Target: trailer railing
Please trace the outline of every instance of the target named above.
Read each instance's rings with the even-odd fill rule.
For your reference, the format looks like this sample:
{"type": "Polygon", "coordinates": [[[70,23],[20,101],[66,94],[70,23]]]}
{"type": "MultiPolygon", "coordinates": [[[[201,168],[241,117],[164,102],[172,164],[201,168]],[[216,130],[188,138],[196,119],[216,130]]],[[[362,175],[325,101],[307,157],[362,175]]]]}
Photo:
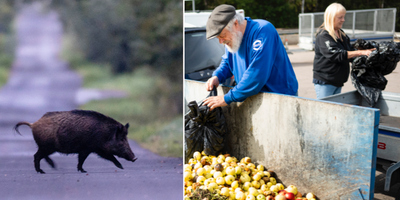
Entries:
{"type": "MultiPolygon", "coordinates": [[[[385,41],[393,40],[395,32],[396,8],[386,8],[384,9],[351,10],[347,11],[346,10],[345,21],[342,28],[344,31],[350,38],[352,42],[360,38],[366,40],[371,40],[378,41],[387,40],[385,41]]],[[[318,29],[324,21],[324,12],[317,12],[315,13],[305,13],[299,14],[299,47],[306,49],[313,50],[315,41],[315,35],[318,29]]]]}

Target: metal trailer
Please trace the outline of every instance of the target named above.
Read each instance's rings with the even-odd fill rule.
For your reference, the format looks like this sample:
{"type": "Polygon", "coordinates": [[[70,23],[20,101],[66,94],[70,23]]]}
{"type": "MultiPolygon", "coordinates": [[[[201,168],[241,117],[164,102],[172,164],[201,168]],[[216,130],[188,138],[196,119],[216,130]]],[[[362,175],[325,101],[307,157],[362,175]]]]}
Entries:
{"type": "MultiPolygon", "coordinates": [[[[272,93],[261,93],[247,98],[243,103],[232,103],[222,109],[225,116],[228,130],[225,142],[228,148],[227,152],[239,159],[248,156],[255,163],[264,165],[266,169],[276,172],[278,180],[287,185],[294,185],[303,193],[313,192],[319,199],[362,200],[374,200],[374,195],[376,164],[378,140],[378,130],[380,114],[379,109],[350,105],[323,100],[319,100],[272,93]]],[[[185,80],[185,103],[195,100],[199,101],[205,98],[209,93],[204,88],[206,83],[190,80],[185,80]]],[[[219,95],[225,94],[232,88],[220,86],[217,90],[219,95]]]]}
{"type": "MultiPolygon", "coordinates": [[[[352,43],[359,39],[378,41],[393,41],[395,33],[396,12],[396,8],[386,8],[384,9],[376,9],[354,10],[350,10],[346,11],[345,22],[342,28],[346,34],[350,37],[352,43]]],[[[304,49],[313,50],[315,42],[315,35],[317,30],[324,20],[324,12],[318,12],[314,13],[305,13],[299,14],[299,41],[298,46],[304,49]]]]}
{"type": "MultiPolygon", "coordinates": [[[[381,95],[375,107],[380,109],[380,116],[377,148],[377,160],[376,164],[382,166],[386,171],[384,191],[389,191],[391,186],[400,181],[400,132],[400,94],[382,91],[381,95]]],[[[320,99],[334,102],[362,106],[368,106],[368,104],[358,91],[352,91],[350,92],[334,95],[320,99]]],[[[396,199],[400,199],[400,191],[397,192],[396,199]]]]}

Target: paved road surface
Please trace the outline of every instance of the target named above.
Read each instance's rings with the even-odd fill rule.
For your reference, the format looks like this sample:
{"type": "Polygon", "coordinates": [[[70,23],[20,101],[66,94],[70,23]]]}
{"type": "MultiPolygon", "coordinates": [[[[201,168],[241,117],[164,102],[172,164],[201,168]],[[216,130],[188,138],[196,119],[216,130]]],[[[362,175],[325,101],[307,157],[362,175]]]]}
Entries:
{"type": "MultiPolygon", "coordinates": [[[[313,65],[314,51],[309,51],[301,50],[297,45],[290,45],[289,50],[293,53],[289,54],[289,58],[294,68],[295,73],[299,83],[299,96],[304,97],[315,99],[316,95],[312,81],[313,71],[312,73],[313,65]]],[[[384,189],[385,174],[383,169],[378,169],[376,172],[376,177],[374,199],[379,200],[394,200],[396,193],[400,188],[400,184],[397,184],[392,187],[389,192],[385,192],[384,189]]],[[[386,76],[388,83],[384,91],[400,93],[400,66],[399,62],[396,68],[391,74],[386,76]]],[[[349,76],[349,80],[347,81],[342,89],[342,92],[346,92],[356,90],[352,84],[349,76]]]]}
{"type": "Polygon", "coordinates": [[[182,159],[161,157],[141,148],[134,141],[130,141],[130,145],[138,160],[134,163],[118,158],[125,169],[121,170],[113,165],[113,163],[100,158],[92,153],[85,162],[83,167],[88,173],[77,172],[77,155],[63,155],[56,153],[50,156],[57,165],[57,170],[52,169],[43,160],[40,165],[46,174],[37,174],[33,165],[33,154],[38,150],[29,128],[25,126],[20,127],[21,136],[12,131],[13,126],[19,121],[33,122],[39,119],[45,112],[59,110],[70,110],[77,107],[76,96],[81,86],[82,80],[80,76],[68,68],[68,64],[59,59],[60,47],[63,30],[57,14],[53,12],[44,13],[36,6],[29,6],[20,11],[16,21],[18,45],[16,51],[16,58],[12,68],[11,76],[6,85],[0,89],[0,199],[90,199],[181,199],[183,194],[182,183],[182,159]]]}

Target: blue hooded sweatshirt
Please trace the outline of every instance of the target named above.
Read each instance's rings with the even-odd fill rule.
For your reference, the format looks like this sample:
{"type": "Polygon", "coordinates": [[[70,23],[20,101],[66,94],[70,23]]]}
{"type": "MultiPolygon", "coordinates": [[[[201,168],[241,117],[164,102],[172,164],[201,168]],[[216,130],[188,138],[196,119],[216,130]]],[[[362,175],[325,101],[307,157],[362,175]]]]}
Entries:
{"type": "Polygon", "coordinates": [[[229,52],[226,48],[220,66],[213,72],[213,76],[217,76],[221,83],[234,75],[237,85],[224,96],[224,100],[228,105],[232,102],[242,102],[248,97],[263,92],[271,92],[292,95],[297,95],[298,83],[294,71],[282,42],[274,26],[269,22],[265,20],[254,20],[246,16],[247,24],[241,45],[238,51],[234,53],[229,52]]]}

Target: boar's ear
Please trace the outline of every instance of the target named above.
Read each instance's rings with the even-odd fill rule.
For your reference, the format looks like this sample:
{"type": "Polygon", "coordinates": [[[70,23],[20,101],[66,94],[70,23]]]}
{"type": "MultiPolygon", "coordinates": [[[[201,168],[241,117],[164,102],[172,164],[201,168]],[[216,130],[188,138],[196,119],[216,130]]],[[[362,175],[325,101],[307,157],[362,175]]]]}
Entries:
{"type": "Polygon", "coordinates": [[[129,124],[128,122],[125,126],[126,130],[127,129],[129,128],[129,124]]]}
{"type": "Polygon", "coordinates": [[[124,126],[122,124],[118,124],[117,126],[116,133],[115,132],[116,139],[120,139],[124,138],[127,134],[127,132],[126,128],[124,132],[124,126]]]}

